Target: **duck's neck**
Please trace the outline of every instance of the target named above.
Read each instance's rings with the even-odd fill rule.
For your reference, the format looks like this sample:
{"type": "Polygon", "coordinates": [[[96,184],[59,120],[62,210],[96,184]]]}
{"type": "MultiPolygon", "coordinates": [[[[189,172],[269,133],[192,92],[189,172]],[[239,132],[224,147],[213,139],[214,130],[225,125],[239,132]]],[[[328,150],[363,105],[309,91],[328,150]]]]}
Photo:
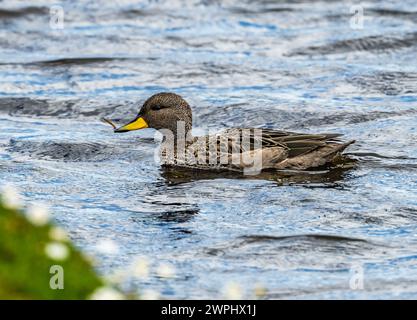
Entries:
{"type": "Polygon", "coordinates": [[[169,131],[162,132],[163,138],[161,144],[160,152],[162,163],[167,164],[176,164],[185,162],[187,151],[188,146],[192,144],[194,140],[194,138],[191,133],[191,130],[186,133],[182,132],[174,132],[167,130],[169,131]]]}
{"type": "Polygon", "coordinates": [[[174,146],[181,145],[186,145],[193,140],[192,131],[192,125],[191,121],[175,121],[170,128],[166,129],[159,129],[160,133],[162,133],[163,137],[162,143],[170,143],[174,146]]]}
{"type": "Polygon", "coordinates": [[[176,148],[177,146],[181,146],[185,145],[186,146],[193,142],[195,140],[190,129],[188,132],[177,132],[162,130],[158,130],[162,133],[163,137],[162,142],[164,144],[170,144],[176,148]]]}
{"type": "Polygon", "coordinates": [[[169,129],[163,129],[159,130],[163,136],[162,143],[164,146],[164,148],[171,148],[176,151],[179,148],[185,148],[195,140],[192,134],[192,130],[191,123],[182,121],[177,121],[176,126],[169,129]]]}

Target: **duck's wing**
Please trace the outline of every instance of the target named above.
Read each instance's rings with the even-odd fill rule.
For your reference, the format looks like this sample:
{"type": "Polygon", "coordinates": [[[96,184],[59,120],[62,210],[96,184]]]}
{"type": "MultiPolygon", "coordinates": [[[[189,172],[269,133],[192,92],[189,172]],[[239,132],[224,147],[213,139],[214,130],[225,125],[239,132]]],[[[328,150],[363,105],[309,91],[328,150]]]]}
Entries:
{"type": "Polygon", "coordinates": [[[240,141],[243,142],[245,135],[250,138],[246,148],[244,143],[240,144],[242,148],[240,152],[244,152],[260,148],[264,149],[269,148],[277,148],[277,147],[285,149],[288,153],[288,157],[294,157],[311,152],[320,147],[325,146],[330,143],[342,143],[338,139],[342,134],[307,134],[269,129],[238,128],[224,130],[221,135],[231,137],[239,137],[240,141]]]}
{"type": "Polygon", "coordinates": [[[330,133],[316,134],[307,134],[292,132],[275,130],[271,129],[262,129],[262,148],[276,147],[278,146],[283,147],[288,150],[288,157],[294,157],[311,152],[315,150],[320,147],[324,147],[330,143],[342,143],[338,138],[343,135],[339,134],[330,133]]]}

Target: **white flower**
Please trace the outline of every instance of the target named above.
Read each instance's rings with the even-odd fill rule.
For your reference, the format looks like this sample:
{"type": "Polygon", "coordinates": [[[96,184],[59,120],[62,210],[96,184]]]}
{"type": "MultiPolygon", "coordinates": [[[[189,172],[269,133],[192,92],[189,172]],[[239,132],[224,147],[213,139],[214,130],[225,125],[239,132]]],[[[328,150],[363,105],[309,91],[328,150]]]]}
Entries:
{"type": "Polygon", "coordinates": [[[45,252],[48,257],[53,260],[62,261],[68,258],[69,254],[69,250],[67,246],[64,244],[57,242],[51,242],[47,244],[45,248],[45,252]]]}
{"type": "Polygon", "coordinates": [[[68,235],[66,231],[60,227],[52,227],[49,231],[49,236],[52,240],[64,242],[68,241],[68,235]]]}
{"type": "Polygon", "coordinates": [[[119,248],[117,244],[117,243],[110,239],[103,239],[105,240],[101,240],[96,246],[96,250],[101,253],[106,254],[115,254],[118,252],[119,248]]]}
{"type": "Polygon", "coordinates": [[[7,185],[1,188],[2,197],[2,200],[4,207],[11,209],[17,209],[21,208],[22,204],[22,200],[20,195],[18,191],[14,186],[10,185],[7,185]]]}
{"type": "Polygon", "coordinates": [[[158,300],[160,297],[159,293],[157,291],[150,289],[146,289],[141,293],[140,298],[143,300],[158,300]]]}
{"type": "Polygon", "coordinates": [[[157,269],[156,271],[158,276],[164,278],[171,278],[175,275],[175,271],[174,267],[168,264],[160,264],[157,269]]]}
{"type": "Polygon", "coordinates": [[[46,206],[42,204],[34,204],[29,206],[29,207],[26,211],[26,216],[29,221],[34,225],[39,226],[43,226],[47,224],[49,222],[50,216],[49,212],[46,206]]]}
{"type": "Polygon", "coordinates": [[[122,293],[113,288],[108,286],[104,286],[99,288],[95,290],[91,296],[88,298],[91,300],[124,300],[124,297],[122,293]]]}
{"type": "Polygon", "coordinates": [[[134,277],[142,279],[147,277],[149,273],[149,262],[146,258],[142,257],[137,257],[132,264],[131,269],[132,273],[134,277]]]}
{"type": "Polygon", "coordinates": [[[227,284],[224,289],[224,298],[228,300],[238,300],[242,299],[242,290],[240,286],[236,283],[235,282],[231,282],[227,284]]]}

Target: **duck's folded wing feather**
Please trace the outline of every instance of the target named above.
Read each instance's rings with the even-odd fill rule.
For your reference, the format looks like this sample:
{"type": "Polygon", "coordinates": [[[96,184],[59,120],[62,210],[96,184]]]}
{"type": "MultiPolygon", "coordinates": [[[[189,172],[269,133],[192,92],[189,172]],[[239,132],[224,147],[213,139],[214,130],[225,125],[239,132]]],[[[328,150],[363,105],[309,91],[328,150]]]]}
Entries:
{"type": "Polygon", "coordinates": [[[331,142],[334,143],[340,142],[337,138],[341,136],[341,134],[303,134],[299,133],[282,131],[267,129],[262,129],[262,143],[263,147],[273,147],[280,146],[286,148],[288,151],[288,157],[295,157],[312,151],[318,148],[326,145],[331,142]]]}
{"type": "Polygon", "coordinates": [[[341,134],[328,133],[322,134],[305,134],[271,129],[237,128],[224,130],[221,135],[228,137],[233,141],[243,139],[241,138],[249,132],[250,138],[250,147],[239,145],[241,152],[245,152],[250,150],[254,150],[258,148],[270,148],[279,147],[288,151],[288,157],[295,157],[312,151],[329,143],[342,143],[338,138],[341,134]]]}

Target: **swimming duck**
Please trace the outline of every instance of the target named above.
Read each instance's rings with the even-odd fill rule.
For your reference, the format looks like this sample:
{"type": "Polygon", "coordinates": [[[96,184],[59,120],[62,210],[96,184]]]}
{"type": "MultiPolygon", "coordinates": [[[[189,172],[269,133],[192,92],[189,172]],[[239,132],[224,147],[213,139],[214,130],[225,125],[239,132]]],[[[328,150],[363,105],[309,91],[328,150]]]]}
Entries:
{"type": "Polygon", "coordinates": [[[340,134],[308,134],[268,129],[246,128],[231,128],[215,134],[197,137],[192,136],[192,111],[188,103],[180,96],[174,93],[163,92],[154,95],[146,100],[134,120],[114,130],[117,133],[148,128],[158,129],[163,135],[161,147],[161,161],[163,166],[183,167],[198,169],[242,171],[249,173],[257,173],[262,170],[268,169],[277,170],[287,169],[294,170],[304,170],[327,165],[340,158],[341,152],[355,141],[343,142],[339,140],[340,134]]]}

